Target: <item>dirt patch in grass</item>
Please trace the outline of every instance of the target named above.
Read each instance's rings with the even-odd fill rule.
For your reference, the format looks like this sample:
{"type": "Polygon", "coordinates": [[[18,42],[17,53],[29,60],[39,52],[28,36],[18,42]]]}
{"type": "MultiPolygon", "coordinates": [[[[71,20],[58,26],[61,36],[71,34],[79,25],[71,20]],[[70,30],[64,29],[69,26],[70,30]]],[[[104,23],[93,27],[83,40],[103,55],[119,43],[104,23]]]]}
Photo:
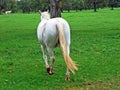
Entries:
{"type": "Polygon", "coordinates": [[[70,86],[63,88],[65,87],[61,88],[57,88],[56,90],[120,90],[120,76],[115,76],[117,77],[112,77],[114,78],[110,79],[99,80],[95,82],[88,82],[78,85],[74,86],[70,86]]]}

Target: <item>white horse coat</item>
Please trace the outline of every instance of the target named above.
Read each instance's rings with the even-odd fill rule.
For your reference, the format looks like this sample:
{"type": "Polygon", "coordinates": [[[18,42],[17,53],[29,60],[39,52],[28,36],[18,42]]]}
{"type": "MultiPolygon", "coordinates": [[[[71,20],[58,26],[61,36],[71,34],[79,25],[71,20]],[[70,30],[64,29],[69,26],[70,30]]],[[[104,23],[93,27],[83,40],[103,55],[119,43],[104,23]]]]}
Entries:
{"type": "Polygon", "coordinates": [[[49,74],[53,74],[53,63],[55,59],[53,50],[54,48],[55,47],[59,45],[60,45],[63,55],[64,58],[67,66],[66,79],[67,80],[69,80],[69,73],[68,69],[74,73],[74,70],[77,70],[76,64],[73,62],[69,55],[70,51],[69,47],[70,45],[70,28],[67,22],[67,21],[62,18],[56,18],[50,19],[50,17],[48,13],[49,12],[45,12],[41,13],[41,21],[38,26],[37,30],[37,34],[39,42],[41,43],[41,46],[43,54],[43,58],[45,61],[46,66],[47,70],[47,71],[49,74]],[[50,58],[51,62],[49,67],[49,65],[47,59],[46,50],[47,48],[50,58]]]}
{"type": "Polygon", "coordinates": [[[54,48],[59,42],[58,41],[58,31],[56,26],[57,22],[59,22],[63,24],[64,25],[63,29],[64,27],[64,33],[67,46],[71,45],[70,44],[70,30],[69,32],[70,29],[68,24],[64,19],[60,18],[52,18],[54,19],[50,19],[46,21],[41,21],[41,22],[38,27],[37,34],[39,40],[42,45],[44,45],[48,46],[48,43],[50,48],[54,48]],[[45,28],[46,27],[48,28],[45,28]]]}

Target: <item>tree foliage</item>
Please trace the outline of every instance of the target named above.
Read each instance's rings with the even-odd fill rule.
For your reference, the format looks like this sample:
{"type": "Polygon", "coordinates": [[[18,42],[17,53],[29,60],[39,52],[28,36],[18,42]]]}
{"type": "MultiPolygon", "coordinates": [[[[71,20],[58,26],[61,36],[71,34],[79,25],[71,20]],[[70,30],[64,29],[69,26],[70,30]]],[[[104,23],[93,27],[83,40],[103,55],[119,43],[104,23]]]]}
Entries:
{"type": "MultiPolygon", "coordinates": [[[[23,13],[36,12],[39,10],[46,10],[50,9],[50,2],[51,0],[0,0],[0,14],[5,11],[8,10],[12,10],[12,12],[22,11],[23,13]]],[[[70,11],[71,9],[74,10],[79,11],[77,10],[88,9],[92,9],[96,10],[98,8],[111,7],[113,10],[113,7],[120,7],[120,0],[54,0],[52,1],[58,2],[56,1],[61,1],[61,4],[60,2],[59,6],[61,9],[62,10],[66,10],[70,11]]]]}

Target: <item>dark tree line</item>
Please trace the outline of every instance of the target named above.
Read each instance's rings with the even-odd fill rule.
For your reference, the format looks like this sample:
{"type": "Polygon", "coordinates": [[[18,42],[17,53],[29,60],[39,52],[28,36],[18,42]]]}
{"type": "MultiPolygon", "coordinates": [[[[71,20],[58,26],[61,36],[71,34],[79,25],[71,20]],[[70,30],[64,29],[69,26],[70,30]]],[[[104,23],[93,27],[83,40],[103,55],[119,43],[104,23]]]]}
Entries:
{"type": "Polygon", "coordinates": [[[12,10],[13,13],[16,12],[30,13],[31,12],[38,12],[38,10],[48,10],[48,9],[50,10],[53,17],[57,16],[61,16],[61,11],[66,10],[70,11],[71,10],[77,10],[75,11],[86,9],[84,10],[89,9],[94,9],[94,11],[97,11],[98,8],[111,7],[112,10],[115,7],[120,7],[120,0],[0,0],[0,13],[1,15],[3,11],[4,12],[7,10],[12,10]]]}

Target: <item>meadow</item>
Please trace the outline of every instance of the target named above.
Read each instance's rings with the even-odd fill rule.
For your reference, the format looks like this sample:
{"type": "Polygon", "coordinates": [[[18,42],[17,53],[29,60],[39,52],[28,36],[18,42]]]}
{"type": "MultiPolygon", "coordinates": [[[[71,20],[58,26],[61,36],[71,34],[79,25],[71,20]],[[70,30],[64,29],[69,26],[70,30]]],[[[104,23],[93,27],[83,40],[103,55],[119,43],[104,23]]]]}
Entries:
{"type": "Polygon", "coordinates": [[[106,9],[99,9],[98,12],[93,12],[92,10],[88,10],[79,12],[71,11],[70,13],[66,12],[62,13],[62,17],[66,19],[70,25],[71,29],[71,53],[70,55],[74,61],[78,64],[78,70],[75,75],[70,74],[71,81],[65,81],[65,76],[66,68],[60,48],[55,48],[55,54],[56,60],[54,64],[54,71],[55,71],[54,75],[48,75],[46,71],[44,62],[42,57],[42,53],[39,42],[38,42],[36,34],[36,30],[39,22],[40,22],[40,17],[39,13],[23,14],[20,13],[7,15],[0,15],[0,90],[57,90],[95,90],[120,90],[120,8],[115,8],[114,10],[106,9]]]}

